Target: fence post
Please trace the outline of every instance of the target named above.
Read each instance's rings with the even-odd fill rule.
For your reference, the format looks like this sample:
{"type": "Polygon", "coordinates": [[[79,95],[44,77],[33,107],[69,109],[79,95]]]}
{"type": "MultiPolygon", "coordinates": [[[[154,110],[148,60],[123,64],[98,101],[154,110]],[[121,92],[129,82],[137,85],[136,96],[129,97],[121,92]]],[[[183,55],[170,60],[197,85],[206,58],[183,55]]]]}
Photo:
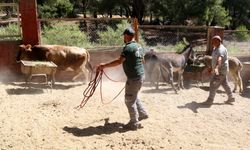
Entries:
{"type": "Polygon", "coordinates": [[[206,55],[211,55],[212,53],[212,49],[213,49],[212,45],[211,41],[212,43],[212,37],[216,35],[219,35],[221,38],[223,42],[224,34],[224,29],[223,27],[215,26],[210,26],[209,28],[208,26],[207,35],[207,46],[206,55]]]}
{"type": "Polygon", "coordinates": [[[37,6],[37,1],[35,0],[20,0],[19,3],[20,10],[21,16],[21,22],[23,38],[23,44],[28,44],[35,45],[40,43],[40,25],[38,21],[37,6]]]}
{"type": "Polygon", "coordinates": [[[138,43],[139,42],[139,38],[138,25],[138,19],[137,18],[133,18],[133,27],[135,31],[135,39],[138,43]]]}

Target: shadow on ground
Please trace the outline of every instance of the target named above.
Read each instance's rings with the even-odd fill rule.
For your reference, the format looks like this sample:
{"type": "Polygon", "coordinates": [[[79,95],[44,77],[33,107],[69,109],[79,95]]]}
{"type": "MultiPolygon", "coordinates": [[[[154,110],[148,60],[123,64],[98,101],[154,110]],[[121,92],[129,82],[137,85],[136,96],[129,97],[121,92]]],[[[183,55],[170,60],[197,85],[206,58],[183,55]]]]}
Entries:
{"type": "MultiPolygon", "coordinates": [[[[145,87],[151,87],[151,89],[143,90],[142,89],[142,93],[162,93],[170,91],[171,92],[172,90],[174,95],[175,93],[175,92],[171,86],[170,84],[161,83],[160,82],[159,87],[160,88],[156,89],[156,85],[149,82],[147,82],[142,85],[145,87]]],[[[175,86],[176,88],[176,85],[175,86]]]]}
{"type": "Polygon", "coordinates": [[[187,109],[185,108],[189,109],[195,113],[198,113],[198,109],[203,108],[209,108],[213,106],[214,105],[231,105],[233,104],[218,103],[214,103],[211,105],[205,105],[201,103],[198,103],[194,101],[190,102],[192,103],[188,103],[183,106],[177,106],[177,108],[182,109],[187,109]]]}
{"type": "MultiPolygon", "coordinates": [[[[200,86],[199,88],[205,91],[209,91],[209,86],[200,86]]],[[[225,93],[225,91],[221,90],[220,91],[218,88],[217,93],[225,93]]]]}
{"type": "Polygon", "coordinates": [[[11,89],[6,89],[6,92],[10,95],[16,95],[29,94],[33,95],[36,94],[40,94],[44,93],[43,89],[31,88],[9,88],[11,89]]]}
{"type": "Polygon", "coordinates": [[[123,126],[124,124],[116,122],[112,123],[106,123],[102,126],[98,126],[94,127],[92,126],[85,128],[81,129],[77,127],[68,127],[66,126],[62,129],[65,131],[74,135],[78,137],[89,136],[98,135],[107,134],[111,134],[117,132],[121,133],[129,131],[122,128],[122,124],[123,126]]]}
{"type": "Polygon", "coordinates": [[[246,87],[244,87],[243,94],[242,92],[241,96],[246,98],[250,98],[250,86],[246,87]]]}
{"type": "Polygon", "coordinates": [[[59,89],[60,90],[66,90],[77,86],[81,86],[84,84],[80,83],[65,84],[57,83],[56,83],[51,87],[50,85],[43,83],[31,83],[27,84],[24,82],[12,82],[8,83],[5,83],[3,84],[15,86],[12,88],[6,89],[6,91],[9,95],[13,95],[30,94],[40,94],[44,93],[44,89],[45,90],[52,92],[55,88],[55,90],[59,89]]]}

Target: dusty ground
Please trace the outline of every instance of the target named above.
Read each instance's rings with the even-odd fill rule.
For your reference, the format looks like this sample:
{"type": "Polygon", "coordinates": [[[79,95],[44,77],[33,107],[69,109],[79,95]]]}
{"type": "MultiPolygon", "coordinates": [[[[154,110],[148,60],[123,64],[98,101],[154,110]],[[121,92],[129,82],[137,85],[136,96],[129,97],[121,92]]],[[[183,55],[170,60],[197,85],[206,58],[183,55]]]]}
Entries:
{"type": "MultiPolygon", "coordinates": [[[[160,90],[156,90],[147,84],[143,86],[140,96],[151,118],[141,122],[145,128],[134,131],[125,131],[120,128],[121,124],[127,123],[128,119],[128,114],[123,99],[123,91],[119,98],[106,106],[102,104],[98,87],[94,95],[82,109],[78,110],[73,108],[79,104],[83,97],[82,93],[86,86],[79,83],[63,82],[56,83],[52,92],[43,85],[39,86],[32,85],[32,89],[25,89],[25,84],[22,82],[5,82],[0,84],[0,108],[1,112],[0,117],[0,147],[2,150],[7,149],[25,149],[29,150],[34,149],[38,150],[43,149],[64,150],[85,149],[153,149],[179,149],[232,150],[247,150],[250,146],[250,97],[248,92],[244,96],[235,94],[237,102],[233,105],[227,105],[223,103],[226,98],[225,94],[222,89],[217,93],[214,105],[208,109],[199,104],[207,98],[208,93],[206,84],[203,88],[198,88],[193,85],[177,94],[170,90],[168,86],[161,86],[160,90]]],[[[123,87],[124,83],[105,82],[103,85],[103,93],[106,102],[112,99],[123,87]]]]}

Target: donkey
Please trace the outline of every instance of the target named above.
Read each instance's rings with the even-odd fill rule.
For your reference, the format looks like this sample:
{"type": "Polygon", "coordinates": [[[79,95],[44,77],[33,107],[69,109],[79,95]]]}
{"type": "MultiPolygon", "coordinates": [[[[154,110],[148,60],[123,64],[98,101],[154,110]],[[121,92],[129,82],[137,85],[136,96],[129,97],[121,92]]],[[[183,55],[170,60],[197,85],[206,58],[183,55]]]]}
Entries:
{"type": "MultiPolygon", "coordinates": [[[[238,58],[234,57],[230,57],[228,58],[229,62],[229,71],[232,76],[234,80],[234,87],[233,92],[236,92],[238,88],[239,85],[239,92],[242,93],[243,91],[243,87],[242,80],[240,72],[242,71],[243,67],[242,63],[241,62],[238,58]]],[[[211,67],[212,57],[213,56],[206,55],[204,56],[200,56],[197,58],[199,62],[201,62],[205,63],[206,66],[211,67]]]]}
{"type": "Polygon", "coordinates": [[[187,61],[192,51],[193,51],[192,46],[193,45],[187,45],[182,51],[181,53],[157,53],[152,50],[146,53],[144,59],[145,57],[145,69],[150,77],[152,77],[152,74],[156,74],[156,83],[157,81],[156,88],[158,89],[159,82],[161,75],[165,78],[165,74],[163,73],[167,72],[168,78],[171,85],[176,94],[178,90],[176,89],[180,90],[180,88],[184,89],[183,80],[183,73],[187,63],[187,61]],[[178,79],[177,89],[174,86],[173,83],[173,73],[176,72],[178,73],[178,79]]]}

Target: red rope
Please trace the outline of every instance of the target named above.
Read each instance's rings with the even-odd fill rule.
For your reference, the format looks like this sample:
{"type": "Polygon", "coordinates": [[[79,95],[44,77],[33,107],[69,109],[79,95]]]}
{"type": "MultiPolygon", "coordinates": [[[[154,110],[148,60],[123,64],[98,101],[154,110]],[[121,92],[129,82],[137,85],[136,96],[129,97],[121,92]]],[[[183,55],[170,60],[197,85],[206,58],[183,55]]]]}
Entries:
{"type": "Polygon", "coordinates": [[[103,98],[102,89],[102,78],[103,74],[110,80],[114,82],[120,82],[112,79],[102,70],[103,71],[97,71],[94,79],[89,82],[91,83],[89,83],[87,88],[84,90],[83,95],[84,97],[79,106],[78,106],[74,108],[79,109],[83,107],[84,107],[87,102],[94,93],[96,89],[100,82],[100,90],[101,100],[102,104],[108,104],[115,100],[118,97],[125,87],[111,100],[108,102],[104,102],[103,98]]]}

